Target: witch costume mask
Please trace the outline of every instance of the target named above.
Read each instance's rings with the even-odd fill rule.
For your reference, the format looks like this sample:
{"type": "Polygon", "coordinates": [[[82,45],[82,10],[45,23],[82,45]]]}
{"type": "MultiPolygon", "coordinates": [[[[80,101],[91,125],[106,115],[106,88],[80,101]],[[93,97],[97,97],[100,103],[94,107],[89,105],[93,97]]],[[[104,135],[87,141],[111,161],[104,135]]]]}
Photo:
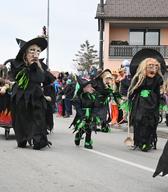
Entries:
{"type": "Polygon", "coordinates": [[[104,84],[100,86],[102,87],[103,85],[103,88],[108,88],[112,83],[113,76],[112,75],[111,71],[108,69],[103,70],[100,74],[97,74],[99,75],[95,78],[95,82],[97,82],[97,84],[102,84],[102,83],[104,84]]]}
{"type": "Polygon", "coordinates": [[[35,45],[31,45],[31,46],[27,48],[25,56],[25,61],[29,64],[31,64],[35,62],[38,62],[38,59],[41,52],[41,48],[39,46],[35,45]]]}
{"type": "Polygon", "coordinates": [[[160,68],[160,64],[157,60],[152,58],[148,58],[146,62],[146,75],[149,77],[153,78],[158,72],[160,68]]]}

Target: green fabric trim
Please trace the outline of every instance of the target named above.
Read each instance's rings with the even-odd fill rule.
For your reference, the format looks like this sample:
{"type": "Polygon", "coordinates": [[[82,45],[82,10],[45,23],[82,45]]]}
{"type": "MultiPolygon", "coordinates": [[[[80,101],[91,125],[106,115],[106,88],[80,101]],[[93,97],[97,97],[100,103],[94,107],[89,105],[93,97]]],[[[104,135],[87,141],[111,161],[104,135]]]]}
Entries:
{"type": "Polygon", "coordinates": [[[100,124],[101,122],[100,117],[96,116],[95,118],[96,120],[96,124],[100,124]]]}
{"type": "Polygon", "coordinates": [[[103,103],[105,105],[109,104],[110,98],[111,97],[107,97],[103,103]]]}
{"type": "Polygon", "coordinates": [[[97,94],[96,100],[97,98],[101,104],[102,103],[104,105],[108,105],[109,103],[109,102],[113,96],[113,90],[110,88],[106,88],[107,92],[106,96],[105,96],[101,94],[97,94]]]}
{"type": "Polygon", "coordinates": [[[93,100],[94,102],[96,98],[95,95],[91,94],[91,96],[93,100]]]}
{"type": "Polygon", "coordinates": [[[82,109],[85,110],[85,117],[88,118],[91,116],[91,108],[86,108],[82,109]]]}
{"type": "Polygon", "coordinates": [[[168,105],[164,105],[160,104],[159,109],[162,111],[168,112],[168,105]]]}
{"type": "Polygon", "coordinates": [[[87,95],[90,100],[92,100],[92,98],[90,94],[88,93],[87,95]]]}
{"type": "Polygon", "coordinates": [[[163,108],[163,110],[167,112],[168,110],[168,106],[166,105],[164,105],[163,108]]]}
{"type": "Polygon", "coordinates": [[[111,94],[113,93],[113,89],[110,87],[107,88],[110,95],[111,94]]]}
{"type": "Polygon", "coordinates": [[[88,98],[93,101],[95,101],[96,98],[94,94],[93,93],[91,94],[92,93],[87,93],[88,98]]]}
{"type": "Polygon", "coordinates": [[[119,109],[123,110],[127,112],[130,112],[132,107],[132,103],[129,101],[127,100],[123,102],[119,105],[119,109]]]}
{"type": "Polygon", "coordinates": [[[77,126],[78,129],[84,128],[86,124],[86,121],[82,120],[77,126]]]}
{"type": "Polygon", "coordinates": [[[165,105],[160,104],[159,106],[159,110],[163,110],[163,106],[165,105]]]}
{"type": "Polygon", "coordinates": [[[78,119],[77,122],[78,125],[80,123],[80,119],[78,119]]]}
{"type": "Polygon", "coordinates": [[[25,90],[28,86],[29,82],[29,78],[27,72],[26,73],[25,69],[24,69],[19,72],[17,74],[15,79],[17,83],[20,88],[25,90]]]}
{"type": "Polygon", "coordinates": [[[86,144],[88,146],[93,144],[93,141],[91,139],[90,142],[85,142],[85,146],[86,144]]]}
{"type": "Polygon", "coordinates": [[[151,90],[143,90],[140,92],[140,96],[146,98],[147,96],[148,98],[151,92],[151,90]]]}
{"type": "Polygon", "coordinates": [[[143,144],[142,149],[146,149],[147,145],[145,144],[143,144]]]}
{"type": "Polygon", "coordinates": [[[77,94],[77,93],[80,89],[80,85],[77,81],[75,88],[74,94],[74,98],[77,94]]]}

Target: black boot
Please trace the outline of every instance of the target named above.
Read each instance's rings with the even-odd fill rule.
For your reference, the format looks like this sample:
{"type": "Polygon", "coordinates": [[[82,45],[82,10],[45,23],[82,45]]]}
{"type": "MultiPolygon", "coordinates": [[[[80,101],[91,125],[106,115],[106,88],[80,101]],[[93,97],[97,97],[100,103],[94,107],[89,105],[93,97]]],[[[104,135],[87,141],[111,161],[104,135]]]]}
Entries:
{"type": "Polygon", "coordinates": [[[91,139],[91,130],[89,129],[87,129],[86,134],[85,142],[84,147],[88,149],[93,149],[92,143],[93,145],[93,143],[91,139]]]}
{"type": "Polygon", "coordinates": [[[104,122],[103,122],[101,126],[101,131],[105,133],[111,132],[110,131],[109,124],[104,122]]]}
{"type": "Polygon", "coordinates": [[[42,137],[41,135],[40,141],[38,141],[34,139],[33,140],[33,145],[34,143],[33,149],[38,150],[39,150],[47,146],[49,147],[51,147],[49,146],[53,144],[49,141],[48,142],[47,136],[43,135],[42,137]]]}
{"type": "Polygon", "coordinates": [[[139,147],[141,151],[146,152],[147,152],[153,147],[149,144],[141,144],[139,147]]]}
{"type": "Polygon", "coordinates": [[[82,138],[83,133],[79,131],[79,133],[78,131],[75,135],[75,140],[74,141],[76,146],[79,146],[80,144],[80,142],[82,138]]]}
{"type": "Polygon", "coordinates": [[[25,141],[19,142],[18,143],[18,147],[23,148],[25,148],[27,143],[26,139],[25,141]]]}
{"type": "Polygon", "coordinates": [[[92,143],[94,143],[92,141],[88,142],[85,141],[84,147],[88,149],[93,149],[92,143]]]}
{"type": "Polygon", "coordinates": [[[102,132],[107,133],[109,132],[109,128],[107,127],[102,127],[101,130],[102,132]]]}

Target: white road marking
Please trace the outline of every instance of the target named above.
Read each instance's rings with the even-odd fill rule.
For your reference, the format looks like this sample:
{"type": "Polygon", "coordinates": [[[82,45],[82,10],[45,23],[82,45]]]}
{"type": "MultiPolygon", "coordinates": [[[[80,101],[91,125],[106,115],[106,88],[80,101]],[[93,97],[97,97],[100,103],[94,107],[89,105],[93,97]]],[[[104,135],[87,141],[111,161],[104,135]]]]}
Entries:
{"type": "Polygon", "coordinates": [[[139,164],[135,163],[133,163],[133,162],[118,158],[119,157],[112,156],[98,151],[85,149],[83,147],[83,150],[93,153],[97,154],[110,159],[123,163],[131,166],[136,167],[140,169],[154,173],[155,170],[139,164]]]}

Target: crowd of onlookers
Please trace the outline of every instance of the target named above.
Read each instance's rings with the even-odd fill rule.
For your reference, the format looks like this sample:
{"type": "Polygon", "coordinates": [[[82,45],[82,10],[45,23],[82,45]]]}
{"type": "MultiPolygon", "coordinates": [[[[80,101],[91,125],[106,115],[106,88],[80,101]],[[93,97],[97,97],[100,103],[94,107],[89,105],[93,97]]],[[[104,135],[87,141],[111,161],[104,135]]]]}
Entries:
{"type": "Polygon", "coordinates": [[[57,116],[70,117],[71,114],[72,116],[72,100],[75,88],[75,84],[76,84],[75,80],[75,76],[72,74],[67,73],[69,72],[62,73],[64,72],[60,72],[56,78],[55,82],[53,84],[55,91],[55,97],[56,95],[55,102],[54,110],[57,114],[57,116]]]}

